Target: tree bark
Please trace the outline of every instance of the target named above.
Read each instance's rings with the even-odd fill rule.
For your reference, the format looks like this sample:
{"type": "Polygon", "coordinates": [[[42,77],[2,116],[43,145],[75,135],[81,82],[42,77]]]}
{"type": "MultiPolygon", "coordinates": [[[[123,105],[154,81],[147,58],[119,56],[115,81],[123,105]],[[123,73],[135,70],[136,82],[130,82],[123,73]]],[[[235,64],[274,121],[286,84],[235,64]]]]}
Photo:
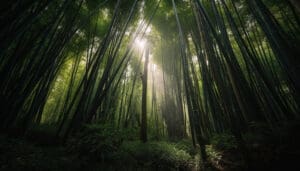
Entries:
{"type": "Polygon", "coordinates": [[[146,141],[147,143],[147,86],[148,72],[149,54],[149,47],[146,47],[145,56],[144,69],[144,73],[142,77],[142,107],[141,124],[141,141],[145,143],[146,141]]]}

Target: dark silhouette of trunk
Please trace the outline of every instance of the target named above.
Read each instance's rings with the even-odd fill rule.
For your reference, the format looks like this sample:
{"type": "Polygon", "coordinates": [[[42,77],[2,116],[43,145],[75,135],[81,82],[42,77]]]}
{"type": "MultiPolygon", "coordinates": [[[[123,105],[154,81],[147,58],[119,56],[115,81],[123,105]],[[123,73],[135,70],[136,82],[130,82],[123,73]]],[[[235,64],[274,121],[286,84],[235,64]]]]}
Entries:
{"type": "Polygon", "coordinates": [[[149,54],[149,47],[146,47],[145,54],[144,71],[143,75],[142,76],[142,106],[141,123],[141,137],[140,137],[142,142],[147,142],[147,88],[148,72],[149,54]]]}

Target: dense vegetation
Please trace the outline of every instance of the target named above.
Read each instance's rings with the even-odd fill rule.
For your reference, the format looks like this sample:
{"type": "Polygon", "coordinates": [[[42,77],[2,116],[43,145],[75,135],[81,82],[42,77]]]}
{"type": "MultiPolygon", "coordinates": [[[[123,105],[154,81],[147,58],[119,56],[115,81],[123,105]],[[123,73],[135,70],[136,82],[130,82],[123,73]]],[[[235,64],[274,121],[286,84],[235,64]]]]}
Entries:
{"type": "Polygon", "coordinates": [[[300,3],[295,0],[133,0],[129,1],[115,0],[12,0],[0,3],[0,15],[0,170],[179,170],[285,170],[300,168],[297,163],[300,157],[300,110],[300,46],[300,3]]]}

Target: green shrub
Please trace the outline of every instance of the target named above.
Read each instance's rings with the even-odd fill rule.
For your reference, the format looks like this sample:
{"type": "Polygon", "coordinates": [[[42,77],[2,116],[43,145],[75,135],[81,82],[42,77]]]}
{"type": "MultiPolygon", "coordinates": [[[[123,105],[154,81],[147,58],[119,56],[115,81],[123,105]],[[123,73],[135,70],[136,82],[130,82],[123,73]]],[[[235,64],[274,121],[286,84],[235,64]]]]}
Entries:
{"type": "Polygon", "coordinates": [[[86,125],[84,129],[76,136],[71,139],[68,143],[68,147],[69,151],[76,155],[81,159],[87,163],[91,161],[105,163],[113,163],[113,165],[120,165],[125,162],[129,166],[135,166],[145,168],[152,168],[159,169],[163,168],[168,170],[186,166],[193,162],[193,158],[191,154],[193,150],[190,142],[186,141],[182,141],[177,143],[173,143],[165,141],[150,141],[146,143],[143,143],[136,139],[138,134],[137,130],[128,129],[122,130],[118,130],[112,125],[107,124],[103,125],[95,124],[90,125],[86,125]]]}
{"type": "Polygon", "coordinates": [[[214,149],[212,145],[206,145],[206,152],[210,160],[210,161],[214,162],[216,161],[220,161],[222,158],[222,154],[221,152],[216,150],[217,149],[214,149]]]}
{"type": "Polygon", "coordinates": [[[124,140],[128,139],[132,139],[137,136],[134,134],[134,130],[130,129],[118,130],[111,124],[91,124],[86,126],[79,134],[72,138],[68,142],[68,147],[69,151],[76,153],[80,156],[78,157],[86,158],[89,160],[103,160],[101,161],[113,159],[116,154],[115,154],[120,146],[124,140]]]}
{"type": "Polygon", "coordinates": [[[195,155],[197,154],[197,150],[196,150],[194,146],[193,148],[192,141],[193,140],[188,139],[184,139],[182,140],[181,140],[175,143],[176,148],[181,149],[187,152],[187,153],[191,155],[195,155]]]}
{"type": "Polygon", "coordinates": [[[236,149],[237,147],[237,142],[235,138],[232,134],[228,133],[224,132],[226,133],[219,134],[215,134],[211,139],[211,145],[218,150],[227,150],[236,149]]]}
{"type": "Polygon", "coordinates": [[[176,144],[172,143],[164,142],[154,142],[142,143],[138,141],[132,141],[130,142],[124,142],[122,146],[122,150],[127,153],[139,162],[139,164],[151,166],[152,165],[157,165],[166,166],[171,168],[175,168],[186,165],[192,160],[192,156],[187,152],[183,149],[176,147],[176,144]]]}

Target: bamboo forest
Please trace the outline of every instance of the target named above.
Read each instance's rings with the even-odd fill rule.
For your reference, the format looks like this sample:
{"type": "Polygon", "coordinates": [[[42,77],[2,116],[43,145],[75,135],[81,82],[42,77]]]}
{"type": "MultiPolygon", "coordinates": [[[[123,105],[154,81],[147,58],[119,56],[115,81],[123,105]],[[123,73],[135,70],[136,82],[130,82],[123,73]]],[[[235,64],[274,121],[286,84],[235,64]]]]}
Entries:
{"type": "Polygon", "coordinates": [[[57,171],[67,170],[118,171],[128,170],[197,171],[279,171],[300,170],[300,0],[38,0],[8,0],[1,2],[0,9],[0,170],[57,171]]]}

